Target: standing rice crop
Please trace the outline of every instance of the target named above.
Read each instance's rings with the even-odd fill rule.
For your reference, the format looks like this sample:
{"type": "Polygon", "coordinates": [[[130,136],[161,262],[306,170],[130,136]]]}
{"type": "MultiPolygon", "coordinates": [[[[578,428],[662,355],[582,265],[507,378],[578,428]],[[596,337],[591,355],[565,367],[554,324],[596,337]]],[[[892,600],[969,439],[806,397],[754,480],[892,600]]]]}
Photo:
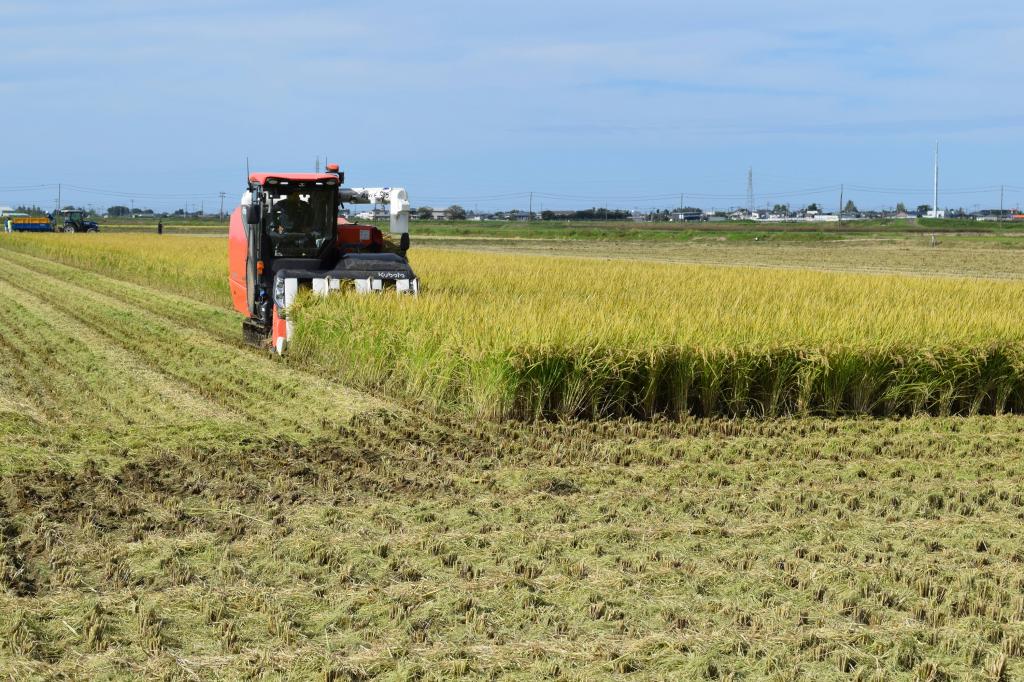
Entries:
{"type": "Polygon", "coordinates": [[[420,298],[337,296],[321,301],[307,299],[298,312],[294,351],[363,384],[390,389],[439,405],[457,405],[476,414],[496,418],[642,416],[691,413],[701,415],[973,413],[1024,409],[1023,284],[998,281],[664,264],[447,252],[419,249],[413,263],[425,285],[420,298]]]}
{"type": "MultiPolygon", "coordinates": [[[[296,312],[294,355],[347,381],[492,418],[706,415],[993,413],[1024,410],[1024,283],[1015,281],[842,273],[545,257],[417,249],[412,252],[413,265],[424,284],[418,299],[344,294],[321,301],[309,299],[296,312]]],[[[225,243],[218,238],[109,234],[101,235],[4,235],[0,246],[229,307],[225,243]]]]}

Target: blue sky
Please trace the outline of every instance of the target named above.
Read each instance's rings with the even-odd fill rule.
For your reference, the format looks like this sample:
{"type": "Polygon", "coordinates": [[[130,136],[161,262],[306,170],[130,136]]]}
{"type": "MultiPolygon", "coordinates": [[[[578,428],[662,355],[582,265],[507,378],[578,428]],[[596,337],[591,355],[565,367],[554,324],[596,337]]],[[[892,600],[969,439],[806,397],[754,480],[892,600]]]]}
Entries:
{"type": "Polygon", "coordinates": [[[706,208],[744,205],[747,167],[753,167],[757,203],[818,201],[834,209],[840,182],[861,208],[930,202],[933,144],[942,143],[942,206],[998,205],[997,185],[1007,184],[1006,205],[1024,204],[1024,59],[1024,5],[1018,2],[790,2],[556,1],[385,3],[161,1],[149,2],[0,2],[3,55],[0,59],[0,205],[27,202],[52,205],[57,182],[64,183],[64,202],[105,206],[129,201],[163,210],[201,201],[209,211],[224,190],[232,203],[242,191],[246,156],[255,170],[311,170],[317,155],[341,162],[350,184],[407,186],[414,205],[527,206],[523,192],[535,191],[534,208],[675,206],[682,192],[686,203],[706,208]]]}

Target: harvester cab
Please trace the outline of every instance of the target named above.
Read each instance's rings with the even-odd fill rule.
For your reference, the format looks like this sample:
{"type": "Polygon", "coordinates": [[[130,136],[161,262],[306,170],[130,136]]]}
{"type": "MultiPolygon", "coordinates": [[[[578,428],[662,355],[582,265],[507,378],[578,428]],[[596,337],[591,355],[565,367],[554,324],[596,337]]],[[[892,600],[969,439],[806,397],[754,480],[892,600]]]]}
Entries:
{"type": "Polygon", "coordinates": [[[268,343],[280,354],[292,336],[292,325],[287,311],[302,288],[323,296],[349,286],[359,293],[394,291],[400,293],[418,294],[419,284],[407,260],[409,205],[407,194],[402,188],[342,188],[344,177],[335,164],[327,166],[327,173],[254,173],[249,176],[247,188],[238,207],[232,212],[229,229],[229,280],[234,307],[247,318],[243,321],[243,336],[248,342],[260,345],[268,343]],[[374,226],[351,224],[337,216],[343,203],[390,205],[390,232],[400,238],[397,247],[390,252],[380,230],[374,226]]]}
{"type": "Polygon", "coordinates": [[[98,232],[98,224],[93,221],[86,220],[86,211],[75,209],[63,209],[59,212],[62,217],[61,231],[66,232],[98,232]]]}

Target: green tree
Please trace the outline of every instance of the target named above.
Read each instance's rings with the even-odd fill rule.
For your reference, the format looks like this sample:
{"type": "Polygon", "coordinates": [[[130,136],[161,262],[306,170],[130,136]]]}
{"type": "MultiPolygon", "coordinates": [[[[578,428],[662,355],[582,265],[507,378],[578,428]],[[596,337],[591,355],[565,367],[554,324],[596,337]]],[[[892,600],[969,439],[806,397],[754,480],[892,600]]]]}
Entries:
{"type": "Polygon", "coordinates": [[[110,217],[125,217],[129,215],[130,211],[129,207],[120,205],[115,205],[117,206],[112,206],[107,209],[107,215],[110,217]]]}
{"type": "Polygon", "coordinates": [[[448,207],[445,212],[448,220],[464,220],[466,217],[466,212],[464,208],[458,205],[453,205],[448,207]]]}
{"type": "Polygon", "coordinates": [[[927,214],[928,212],[932,210],[931,206],[927,204],[923,204],[918,206],[916,212],[918,216],[922,216],[927,214]]]}
{"type": "Polygon", "coordinates": [[[816,203],[812,203],[806,207],[805,211],[809,211],[820,212],[821,209],[819,207],[816,203]]]}
{"type": "Polygon", "coordinates": [[[428,220],[432,219],[433,215],[433,209],[428,206],[420,206],[416,212],[417,216],[421,219],[428,220]]]}
{"type": "Polygon", "coordinates": [[[858,209],[852,200],[848,200],[843,210],[844,213],[857,213],[858,209]]]}
{"type": "Polygon", "coordinates": [[[903,202],[899,202],[896,206],[896,212],[899,213],[907,213],[907,210],[905,205],[903,202]]]}

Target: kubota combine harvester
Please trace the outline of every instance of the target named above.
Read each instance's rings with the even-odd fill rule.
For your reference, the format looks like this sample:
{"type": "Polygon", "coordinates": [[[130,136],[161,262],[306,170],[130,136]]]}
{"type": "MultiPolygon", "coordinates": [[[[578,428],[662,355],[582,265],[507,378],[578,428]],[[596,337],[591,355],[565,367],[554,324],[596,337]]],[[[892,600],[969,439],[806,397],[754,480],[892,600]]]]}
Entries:
{"type": "Polygon", "coordinates": [[[270,344],[280,354],[292,335],[292,322],[288,320],[288,309],[301,289],[307,288],[320,295],[326,295],[349,283],[359,293],[382,292],[386,290],[412,294],[418,293],[418,282],[405,256],[409,246],[409,201],[404,188],[343,188],[344,174],[332,163],[325,173],[252,173],[248,179],[248,187],[230,218],[228,255],[230,288],[235,308],[244,315],[243,336],[253,344],[270,344]],[[337,215],[342,204],[389,204],[391,234],[399,236],[398,253],[387,251],[383,235],[376,227],[349,223],[337,215]]]}

